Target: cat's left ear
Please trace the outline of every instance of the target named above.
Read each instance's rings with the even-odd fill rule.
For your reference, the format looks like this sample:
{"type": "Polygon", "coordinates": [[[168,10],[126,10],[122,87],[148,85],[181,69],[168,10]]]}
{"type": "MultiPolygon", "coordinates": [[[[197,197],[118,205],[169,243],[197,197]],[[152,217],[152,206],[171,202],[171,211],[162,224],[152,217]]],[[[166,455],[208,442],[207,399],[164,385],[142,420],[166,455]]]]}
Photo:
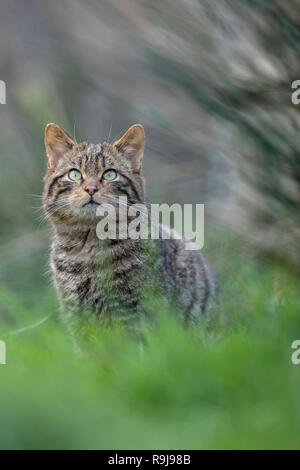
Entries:
{"type": "Polygon", "coordinates": [[[117,150],[128,158],[131,162],[134,172],[141,172],[143,154],[144,152],[145,138],[145,134],[143,126],[139,124],[135,124],[129,128],[125,134],[119,139],[112,144],[117,150]]]}
{"type": "Polygon", "coordinates": [[[56,166],[56,165],[59,160],[67,151],[71,150],[75,143],[60,127],[55,124],[51,123],[46,126],[45,133],[45,145],[49,162],[49,166],[52,167],[56,166]]]}

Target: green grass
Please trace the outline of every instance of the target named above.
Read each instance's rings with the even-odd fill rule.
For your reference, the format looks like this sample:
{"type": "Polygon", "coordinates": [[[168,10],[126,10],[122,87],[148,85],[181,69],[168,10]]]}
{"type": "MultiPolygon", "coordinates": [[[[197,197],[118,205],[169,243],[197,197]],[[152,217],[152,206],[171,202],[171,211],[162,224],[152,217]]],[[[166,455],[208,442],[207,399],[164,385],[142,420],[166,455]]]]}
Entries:
{"type": "Polygon", "coordinates": [[[95,330],[91,342],[81,344],[84,353],[80,354],[75,351],[69,336],[55,314],[57,307],[52,289],[30,308],[20,300],[21,295],[1,284],[0,303],[4,313],[0,325],[0,338],[7,342],[7,365],[0,366],[0,447],[24,449],[51,448],[117,449],[136,448],[177,449],[246,448],[300,448],[300,367],[291,363],[291,341],[300,338],[300,305],[298,280],[279,267],[264,265],[242,255],[233,261],[229,271],[222,281],[227,322],[224,328],[184,330],[171,315],[156,307],[157,325],[151,329],[144,327],[145,342],[138,341],[117,330],[95,330]]]}

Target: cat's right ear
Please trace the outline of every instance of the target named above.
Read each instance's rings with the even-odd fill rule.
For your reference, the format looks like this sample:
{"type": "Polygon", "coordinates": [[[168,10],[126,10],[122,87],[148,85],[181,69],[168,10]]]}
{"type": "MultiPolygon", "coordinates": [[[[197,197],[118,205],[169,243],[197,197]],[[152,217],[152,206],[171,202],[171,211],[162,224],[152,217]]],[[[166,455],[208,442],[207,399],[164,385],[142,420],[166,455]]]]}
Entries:
{"type": "Polygon", "coordinates": [[[143,126],[139,124],[134,124],[136,125],[131,126],[121,138],[113,143],[113,146],[128,159],[131,163],[134,171],[138,173],[141,171],[142,160],[143,156],[145,141],[145,134],[143,126]]]}
{"type": "Polygon", "coordinates": [[[46,127],[45,132],[45,145],[50,167],[55,167],[60,158],[62,158],[67,151],[71,150],[75,143],[60,127],[53,123],[49,123],[46,127]]]}

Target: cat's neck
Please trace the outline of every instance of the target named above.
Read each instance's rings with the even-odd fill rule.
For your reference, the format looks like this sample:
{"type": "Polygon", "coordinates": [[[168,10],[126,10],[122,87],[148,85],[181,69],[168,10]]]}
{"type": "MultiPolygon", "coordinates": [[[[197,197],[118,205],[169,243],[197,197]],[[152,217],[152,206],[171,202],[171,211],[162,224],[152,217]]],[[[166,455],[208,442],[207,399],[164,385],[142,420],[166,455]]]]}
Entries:
{"type": "Polygon", "coordinates": [[[63,224],[65,225],[58,225],[53,227],[53,240],[54,246],[59,247],[60,249],[70,253],[80,251],[92,243],[95,244],[98,240],[96,232],[96,225],[85,224],[71,225],[63,224]]]}
{"type": "Polygon", "coordinates": [[[122,250],[126,250],[126,246],[129,250],[139,251],[140,245],[140,239],[134,240],[129,238],[123,239],[116,238],[112,239],[100,239],[97,235],[96,226],[86,225],[81,224],[77,226],[62,226],[54,227],[53,240],[53,245],[54,249],[65,252],[70,255],[75,255],[81,252],[90,253],[92,249],[99,250],[111,249],[114,251],[120,248],[122,250]]]}

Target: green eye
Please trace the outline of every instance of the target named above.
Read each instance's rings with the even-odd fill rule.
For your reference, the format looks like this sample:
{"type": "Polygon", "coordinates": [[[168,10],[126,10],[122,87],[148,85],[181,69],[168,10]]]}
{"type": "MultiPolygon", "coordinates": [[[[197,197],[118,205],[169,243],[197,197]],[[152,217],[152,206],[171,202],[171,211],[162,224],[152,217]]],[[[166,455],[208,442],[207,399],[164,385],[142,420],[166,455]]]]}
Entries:
{"type": "Polygon", "coordinates": [[[102,178],[108,181],[112,181],[116,179],[117,177],[117,172],[113,169],[112,169],[105,171],[105,172],[102,176],[102,178]]]}
{"type": "Polygon", "coordinates": [[[78,180],[82,179],[82,175],[81,175],[80,171],[76,170],[77,169],[73,169],[69,171],[68,176],[70,180],[75,181],[80,181],[78,180]]]}

